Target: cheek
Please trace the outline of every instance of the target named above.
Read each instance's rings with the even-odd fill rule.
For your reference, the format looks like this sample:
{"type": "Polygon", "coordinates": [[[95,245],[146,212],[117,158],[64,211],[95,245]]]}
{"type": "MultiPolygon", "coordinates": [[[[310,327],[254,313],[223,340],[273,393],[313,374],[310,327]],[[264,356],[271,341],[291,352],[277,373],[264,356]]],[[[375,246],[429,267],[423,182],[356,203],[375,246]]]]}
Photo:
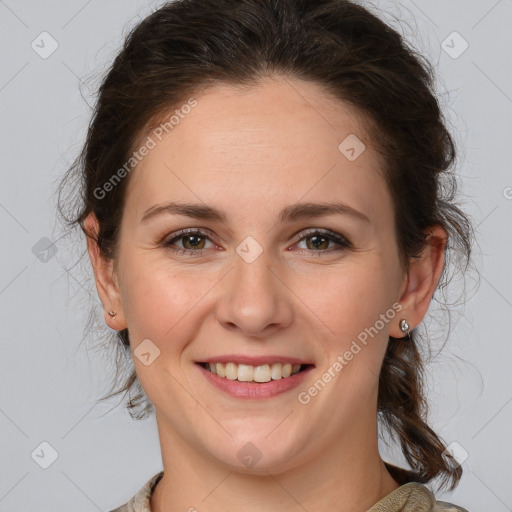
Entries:
{"type": "Polygon", "coordinates": [[[333,271],[324,279],[315,278],[316,300],[310,295],[307,300],[308,304],[314,305],[314,310],[320,312],[320,317],[338,334],[344,336],[355,336],[360,331],[374,324],[379,317],[392,305],[392,291],[389,287],[382,264],[378,262],[370,263],[368,258],[361,265],[351,265],[337,271],[333,271]]]}
{"type": "Polygon", "coordinates": [[[389,328],[392,322],[397,321],[390,292],[386,290],[387,282],[385,275],[377,267],[363,266],[358,273],[354,267],[349,273],[330,281],[330,292],[323,295],[322,302],[318,302],[314,309],[320,312],[319,316],[335,334],[331,333],[323,339],[326,361],[322,372],[337,375],[332,380],[331,392],[324,397],[327,402],[331,400],[341,405],[339,415],[344,417],[348,410],[358,415],[363,403],[374,401],[378,389],[379,375],[389,338],[389,328]]]}
{"type": "Polygon", "coordinates": [[[148,338],[164,350],[169,339],[179,340],[188,328],[198,323],[192,321],[201,310],[202,299],[218,280],[213,273],[200,272],[192,267],[188,268],[178,268],[160,255],[154,254],[131,255],[125,258],[122,272],[123,276],[121,290],[124,310],[130,334],[130,340],[135,345],[143,339],[148,338]]]}
{"type": "Polygon", "coordinates": [[[368,257],[359,265],[351,265],[337,271],[330,271],[327,277],[304,282],[300,296],[308,297],[304,302],[318,317],[322,323],[322,330],[328,333],[322,342],[330,365],[341,355],[346,362],[342,373],[352,375],[351,380],[364,373],[368,377],[379,372],[387,345],[390,325],[398,321],[396,308],[393,308],[394,290],[390,285],[390,277],[381,259],[368,257]],[[315,288],[316,294],[310,293],[315,288]]]}

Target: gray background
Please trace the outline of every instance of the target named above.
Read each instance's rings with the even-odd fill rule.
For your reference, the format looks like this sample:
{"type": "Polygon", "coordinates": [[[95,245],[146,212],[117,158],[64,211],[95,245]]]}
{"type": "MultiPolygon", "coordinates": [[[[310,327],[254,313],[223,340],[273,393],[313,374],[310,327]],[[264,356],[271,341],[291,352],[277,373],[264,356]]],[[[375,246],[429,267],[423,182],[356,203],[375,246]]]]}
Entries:
{"type": "MultiPolygon", "coordinates": [[[[75,266],[86,245],[80,238],[63,238],[55,221],[55,188],[64,171],[77,154],[84,139],[94,91],[128,29],[163,2],[135,0],[85,0],[56,1],[0,0],[0,130],[0,224],[1,228],[0,301],[1,354],[0,367],[0,511],[107,511],[129,499],[162,465],[154,418],[135,423],[115,401],[99,405],[96,400],[108,389],[112,368],[108,353],[90,349],[98,338],[81,339],[91,304],[99,304],[86,260],[75,266]],[[46,470],[39,465],[51,462],[51,450],[40,443],[48,442],[59,455],[46,470]],[[53,43],[58,48],[47,57],[53,43]]],[[[466,304],[453,315],[448,344],[428,369],[431,424],[447,443],[455,442],[468,454],[460,459],[465,473],[457,491],[441,496],[474,512],[512,510],[512,371],[512,289],[511,256],[512,184],[511,159],[512,71],[510,52],[512,45],[512,0],[371,2],[373,5],[406,20],[401,29],[410,42],[433,61],[439,76],[438,92],[459,148],[460,204],[470,215],[476,228],[475,264],[481,275],[479,287],[468,274],[466,304]],[[470,47],[460,55],[465,39],[470,47]]],[[[431,335],[440,329],[435,304],[425,323],[431,335]]],[[[381,445],[388,460],[399,461],[396,449],[381,445]]]]}

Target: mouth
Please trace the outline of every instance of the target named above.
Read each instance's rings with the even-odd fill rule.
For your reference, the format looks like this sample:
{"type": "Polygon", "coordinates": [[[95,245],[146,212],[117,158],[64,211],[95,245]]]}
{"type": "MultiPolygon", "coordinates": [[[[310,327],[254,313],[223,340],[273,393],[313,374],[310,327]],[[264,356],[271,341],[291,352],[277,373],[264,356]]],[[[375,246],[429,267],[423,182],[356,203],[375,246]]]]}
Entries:
{"type": "Polygon", "coordinates": [[[254,383],[262,384],[278,380],[287,379],[295,375],[307,371],[315,366],[312,364],[296,364],[276,362],[257,365],[241,364],[230,362],[225,363],[221,362],[197,362],[201,367],[220,378],[234,381],[254,383]]]}
{"type": "Polygon", "coordinates": [[[292,362],[284,362],[274,357],[273,363],[265,363],[261,360],[253,361],[257,366],[241,363],[240,359],[248,362],[249,357],[237,356],[238,363],[230,362],[222,362],[228,358],[220,357],[211,362],[204,361],[194,363],[200,373],[212,387],[235,399],[250,400],[264,400],[285,395],[305,382],[315,365],[301,362],[293,358],[284,358],[292,362]]]}

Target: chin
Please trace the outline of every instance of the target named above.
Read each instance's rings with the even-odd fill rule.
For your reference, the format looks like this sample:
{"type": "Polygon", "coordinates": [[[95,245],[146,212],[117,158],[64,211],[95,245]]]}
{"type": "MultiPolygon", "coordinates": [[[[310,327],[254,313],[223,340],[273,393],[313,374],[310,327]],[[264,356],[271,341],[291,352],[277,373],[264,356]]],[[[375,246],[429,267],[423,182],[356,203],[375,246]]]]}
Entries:
{"type": "Polygon", "coordinates": [[[289,436],[285,436],[285,440],[278,436],[274,436],[271,430],[260,430],[251,436],[245,431],[243,436],[238,437],[232,432],[233,437],[227,446],[216,445],[209,447],[211,455],[219,462],[227,466],[230,470],[242,473],[268,475],[268,473],[277,474],[288,470],[299,463],[293,458],[298,452],[304,452],[289,436]]]}

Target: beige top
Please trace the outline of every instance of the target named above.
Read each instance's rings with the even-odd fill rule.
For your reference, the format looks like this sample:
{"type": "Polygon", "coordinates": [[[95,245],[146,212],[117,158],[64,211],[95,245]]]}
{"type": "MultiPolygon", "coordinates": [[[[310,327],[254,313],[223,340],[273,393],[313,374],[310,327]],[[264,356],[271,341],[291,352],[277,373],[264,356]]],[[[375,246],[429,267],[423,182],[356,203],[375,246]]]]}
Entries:
{"type": "MultiPolygon", "coordinates": [[[[447,502],[436,501],[432,492],[423,484],[416,482],[408,482],[398,488],[382,499],[369,509],[367,512],[468,512],[465,508],[459,507],[447,502]]],[[[151,478],[128,502],[110,512],[151,512],[150,503],[150,498],[154,488],[163,475],[162,471],[151,478]]]]}

